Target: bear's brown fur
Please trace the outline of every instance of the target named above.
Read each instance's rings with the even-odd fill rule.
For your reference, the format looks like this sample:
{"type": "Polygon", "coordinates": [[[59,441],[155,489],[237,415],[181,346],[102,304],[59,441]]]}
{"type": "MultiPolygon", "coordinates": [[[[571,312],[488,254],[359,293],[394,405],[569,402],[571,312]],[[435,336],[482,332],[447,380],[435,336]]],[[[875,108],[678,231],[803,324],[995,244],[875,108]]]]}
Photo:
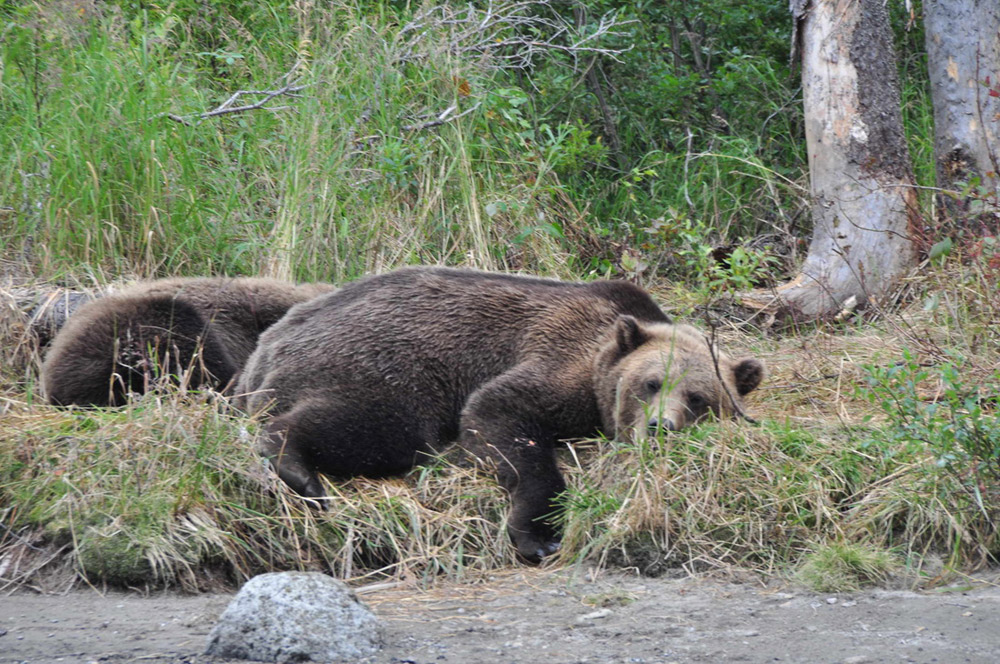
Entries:
{"type": "Polygon", "coordinates": [[[231,383],[250,355],[261,333],[280,319],[292,306],[334,288],[325,284],[298,285],[273,279],[251,278],[173,278],[138,283],[115,294],[92,301],[79,308],[55,337],[42,365],[42,383],[47,400],[54,405],[106,406],[123,404],[129,392],[142,393],[150,382],[161,376],[183,376],[190,386],[209,386],[222,389],[231,383]]]}
{"type": "Polygon", "coordinates": [[[578,283],[442,268],[408,268],[356,282],[292,309],[284,319],[264,333],[237,386],[237,400],[251,413],[271,406],[263,448],[284,481],[303,496],[321,497],[325,494],[316,474],[376,476],[403,472],[455,439],[477,457],[491,461],[513,502],[508,529],[521,556],[533,561],[557,550],[559,534],[549,518],[564,487],[553,450],[560,439],[592,436],[600,430],[614,436],[646,435],[647,426],[677,429],[710,412],[732,414],[741,397],[759,385],[764,369],[755,358],[735,362],[719,354],[717,370],[704,337],[691,327],[674,325],[645,292],[627,282],[605,281],[578,283]]]}

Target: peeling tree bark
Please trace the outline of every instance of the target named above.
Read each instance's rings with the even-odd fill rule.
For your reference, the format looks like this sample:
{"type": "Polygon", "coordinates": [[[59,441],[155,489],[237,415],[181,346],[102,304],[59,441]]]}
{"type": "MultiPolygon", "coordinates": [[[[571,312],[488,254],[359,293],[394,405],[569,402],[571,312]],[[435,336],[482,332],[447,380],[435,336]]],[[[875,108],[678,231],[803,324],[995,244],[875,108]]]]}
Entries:
{"type": "MultiPolygon", "coordinates": [[[[1000,98],[989,95],[991,90],[1000,91],[1000,5],[997,0],[925,0],[923,7],[925,18],[925,35],[935,123],[935,152],[938,188],[961,191],[972,178],[979,178],[984,191],[996,194],[1000,185],[998,157],[1000,137],[1000,98]]],[[[950,196],[939,196],[939,210],[945,217],[960,218],[969,213],[969,197],[957,199],[950,196]]]]}
{"type": "Polygon", "coordinates": [[[796,30],[800,37],[806,135],[812,195],[813,237],[799,276],[770,293],[754,292],[742,297],[747,306],[795,315],[801,320],[823,318],[838,313],[852,297],[859,304],[888,294],[916,261],[915,232],[920,225],[911,166],[902,126],[899,86],[888,16],[882,0],[816,0],[791,4],[794,13],[802,19],[796,30]]]}

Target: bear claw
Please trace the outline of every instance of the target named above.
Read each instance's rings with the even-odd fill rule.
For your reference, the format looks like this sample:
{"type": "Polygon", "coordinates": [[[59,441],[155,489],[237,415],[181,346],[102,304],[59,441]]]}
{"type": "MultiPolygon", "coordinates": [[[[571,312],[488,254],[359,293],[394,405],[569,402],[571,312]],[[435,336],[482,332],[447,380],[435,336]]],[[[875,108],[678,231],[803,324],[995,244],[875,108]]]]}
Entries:
{"type": "Polygon", "coordinates": [[[527,562],[536,564],[541,562],[545,558],[554,554],[560,550],[562,544],[557,540],[544,542],[539,544],[531,551],[525,551],[526,547],[522,548],[518,546],[518,552],[520,557],[527,562]]]}

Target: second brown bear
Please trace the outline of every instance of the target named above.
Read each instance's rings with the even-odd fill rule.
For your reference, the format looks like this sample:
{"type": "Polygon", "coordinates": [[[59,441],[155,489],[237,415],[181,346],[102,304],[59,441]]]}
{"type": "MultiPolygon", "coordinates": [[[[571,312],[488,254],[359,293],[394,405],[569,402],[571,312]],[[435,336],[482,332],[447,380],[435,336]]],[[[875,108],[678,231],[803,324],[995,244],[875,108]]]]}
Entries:
{"type": "Polygon", "coordinates": [[[292,306],[335,288],[326,284],[299,285],[274,279],[209,277],[205,278],[173,278],[142,282],[79,307],[55,337],[42,366],[42,385],[49,402],[56,405],[103,406],[123,405],[129,393],[140,393],[160,378],[183,377],[190,386],[210,386],[221,390],[231,383],[252,352],[261,333],[281,318],[292,306]]]}
{"type": "Polygon", "coordinates": [[[722,415],[738,412],[741,398],[759,385],[764,369],[757,359],[734,361],[716,353],[717,367],[704,336],[690,326],[673,324],[644,290],[623,281],[576,283],[445,268],[408,268],[358,281],[292,309],[284,319],[264,333],[237,386],[237,399],[251,412],[271,407],[262,450],[272,461],[282,479],[302,496],[324,496],[317,472],[337,476],[397,474],[406,471],[455,440],[477,457],[490,460],[513,503],[507,527],[520,555],[534,561],[558,550],[559,534],[551,516],[565,487],[553,450],[559,440],[604,434],[625,438],[646,436],[651,429],[679,429],[710,412],[722,415]]]}

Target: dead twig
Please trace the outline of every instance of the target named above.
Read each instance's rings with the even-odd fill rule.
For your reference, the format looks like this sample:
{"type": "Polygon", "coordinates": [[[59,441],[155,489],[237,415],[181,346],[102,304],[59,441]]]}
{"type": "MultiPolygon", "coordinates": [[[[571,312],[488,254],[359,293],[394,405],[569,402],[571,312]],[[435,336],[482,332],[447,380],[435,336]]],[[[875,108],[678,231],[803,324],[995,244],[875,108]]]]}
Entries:
{"type": "Polygon", "coordinates": [[[480,107],[481,103],[477,103],[472,107],[456,115],[452,115],[457,108],[457,105],[452,105],[439,114],[434,120],[419,124],[405,125],[401,128],[406,131],[418,131],[439,126],[448,122],[457,120],[471,113],[480,107]]]}
{"type": "Polygon", "coordinates": [[[443,44],[435,45],[455,55],[477,54],[491,57],[488,65],[498,69],[526,69],[532,66],[535,55],[542,52],[557,51],[570,55],[575,61],[582,55],[599,55],[614,58],[632,48],[618,49],[595,46],[602,38],[621,34],[615,29],[628,23],[611,14],[603,16],[593,28],[586,32],[569,24],[553,10],[549,0],[528,0],[524,1],[489,2],[483,9],[467,5],[462,11],[440,4],[417,14],[399,33],[403,44],[397,61],[408,62],[427,58],[426,42],[437,38],[439,28],[445,26],[452,33],[443,44]]]}
{"type": "Polygon", "coordinates": [[[706,316],[706,323],[710,326],[711,333],[710,337],[706,337],[706,341],[715,370],[717,376],[725,392],[736,415],[740,418],[752,424],[758,424],[758,421],[747,414],[732,394],[728,386],[721,373],[719,362],[719,357],[717,351],[717,330],[715,325],[706,316]]]}
{"type": "Polygon", "coordinates": [[[225,101],[214,109],[200,113],[184,116],[171,113],[160,114],[156,117],[164,117],[187,126],[194,126],[206,119],[222,115],[240,113],[265,108],[272,111],[287,110],[290,106],[266,106],[269,102],[277,97],[285,97],[300,98],[299,93],[311,84],[300,84],[298,78],[292,79],[293,74],[300,68],[301,62],[297,62],[288,72],[277,80],[286,82],[283,86],[268,90],[239,90],[234,93],[225,101]],[[263,96],[257,102],[239,106],[233,106],[243,96],[263,96]]]}

